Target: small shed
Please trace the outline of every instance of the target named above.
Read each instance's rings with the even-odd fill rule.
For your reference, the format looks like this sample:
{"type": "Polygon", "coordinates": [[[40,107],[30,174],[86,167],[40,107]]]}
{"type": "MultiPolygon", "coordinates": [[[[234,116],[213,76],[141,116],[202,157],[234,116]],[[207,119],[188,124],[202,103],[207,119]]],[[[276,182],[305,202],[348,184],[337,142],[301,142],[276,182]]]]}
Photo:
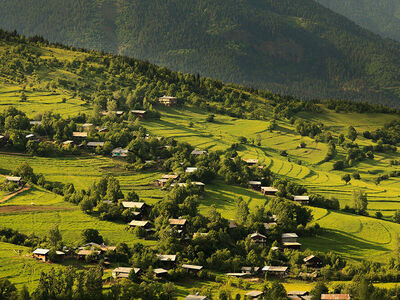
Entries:
{"type": "Polygon", "coordinates": [[[117,157],[126,158],[128,155],[129,151],[126,149],[124,149],[120,147],[113,149],[111,153],[112,155],[112,157],[117,157]]]}
{"type": "Polygon", "coordinates": [[[258,274],[261,270],[261,268],[259,267],[255,267],[247,266],[249,267],[244,266],[242,267],[241,268],[241,272],[246,274],[253,275],[258,274]]]}
{"type": "Polygon", "coordinates": [[[261,291],[253,290],[255,291],[251,291],[245,294],[246,297],[252,299],[258,299],[262,297],[263,296],[263,292],[261,291]]]}
{"type": "Polygon", "coordinates": [[[304,205],[308,205],[310,200],[309,198],[310,197],[306,195],[304,196],[293,196],[293,201],[294,201],[300,204],[304,205]]]}
{"type": "Polygon", "coordinates": [[[192,273],[196,274],[197,273],[203,269],[203,266],[197,265],[186,264],[182,264],[182,268],[186,270],[188,273],[192,273]]]}
{"type": "Polygon", "coordinates": [[[112,277],[116,279],[119,278],[128,278],[132,270],[133,270],[135,274],[139,274],[141,271],[141,269],[140,268],[122,267],[117,267],[119,268],[115,268],[112,272],[112,277]]]}
{"type": "Polygon", "coordinates": [[[248,166],[252,166],[257,164],[259,163],[258,159],[242,159],[248,166]]]}
{"type": "Polygon", "coordinates": [[[251,240],[256,243],[259,244],[265,245],[267,241],[267,237],[266,236],[261,234],[257,232],[250,234],[250,236],[251,240]]]}
{"type": "Polygon", "coordinates": [[[301,248],[301,243],[295,242],[284,242],[283,244],[283,248],[287,249],[300,250],[301,248]]]}
{"type": "Polygon", "coordinates": [[[322,267],[323,266],[323,262],[322,261],[319,257],[312,255],[310,255],[303,259],[303,260],[307,267],[318,268],[322,267]]]}
{"type": "Polygon", "coordinates": [[[350,300],[351,298],[349,294],[322,294],[321,296],[321,300],[350,300]]]}
{"type": "Polygon", "coordinates": [[[264,195],[275,196],[278,191],[279,190],[273,187],[261,187],[261,191],[264,195]]]}
{"type": "Polygon", "coordinates": [[[282,243],[293,242],[297,242],[298,235],[295,233],[283,233],[281,236],[282,243]]]}
{"type": "Polygon", "coordinates": [[[147,111],[145,110],[131,110],[131,113],[137,117],[144,119],[145,119],[147,115],[147,111]]]}
{"type": "Polygon", "coordinates": [[[157,257],[160,264],[164,266],[162,267],[170,268],[174,267],[176,262],[176,255],[166,255],[158,254],[157,257]]]}
{"type": "Polygon", "coordinates": [[[41,260],[45,262],[48,260],[48,254],[50,250],[49,249],[45,249],[37,248],[33,253],[33,257],[39,260],[41,260]]]}
{"type": "Polygon", "coordinates": [[[173,106],[177,104],[177,99],[176,97],[168,96],[165,95],[159,98],[159,103],[165,106],[173,106]]]}
{"type": "Polygon", "coordinates": [[[21,185],[22,181],[21,183],[22,178],[17,176],[8,176],[7,178],[6,176],[6,180],[8,183],[12,183],[16,184],[21,185]]]}
{"type": "Polygon", "coordinates": [[[93,148],[102,147],[104,146],[105,142],[88,142],[87,145],[87,147],[93,148]]]}
{"type": "Polygon", "coordinates": [[[261,181],[257,181],[251,180],[253,181],[249,181],[248,183],[251,188],[255,190],[259,190],[261,189],[261,185],[262,185],[261,181]]]}
{"type": "Polygon", "coordinates": [[[187,220],[186,219],[182,219],[178,218],[179,219],[169,219],[169,224],[172,226],[174,226],[178,228],[179,229],[184,230],[186,226],[187,222],[187,220]]]}
{"type": "Polygon", "coordinates": [[[284,277],[286,276],[288,271],[288,267],[284,266],[264,266],[262,269],[263,272],[268,274],[280,277],[284,277]]]}
{"type": "Polygon", "coordinates": [[[192,173],[197,171],[199,169],[196,167],[188,167],[185,169],[185,173],[192,173]]]}
{"type": "Polygon", "coordinates": [[[198,149],[194,150],[191,152],[191,155],[198,156],[202,155],[206,155],[207,153],[207,151],[203,150],[196,150],[198,149]]]}
{"type": "Polygon", "coordinates": [[[160,278],[164,277],[168,274],[168,270],[166,270],[162,268],[157,268],[153,270],[154,274],[154,275],[156,278],[160,278]]]}
{"type": "Polygon", "coordinates": [[[76,138],[86,138],[88,137],[88,133],[86,132],[73,132],[73,137],[76,138]]]}

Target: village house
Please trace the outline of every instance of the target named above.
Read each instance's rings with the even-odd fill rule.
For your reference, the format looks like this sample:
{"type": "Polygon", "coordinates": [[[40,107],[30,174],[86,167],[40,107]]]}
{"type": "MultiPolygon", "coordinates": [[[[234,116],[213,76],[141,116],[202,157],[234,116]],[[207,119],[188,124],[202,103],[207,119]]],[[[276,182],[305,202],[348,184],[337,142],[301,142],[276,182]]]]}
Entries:
{"type": "Polygon", "coordinates": [[[30,121],[30,123],[29,121],[30,125],[34,126],[35,125],[41,125],[42,123],[42,121],[30,121]]]}
{"type": "Polygon", "coordinates": [[[141,227],[145,229],[147,231],[151,229],[151,223],[148,221],[144,221],[132,220],[128,225],[131,227],[141,227]]]}
{"type": "Polygon", "coordinates": [[[111,153],[112,155],[112,157],[117,157],[126,158],[128,156],[128,152],[130,152],[126,149],[124,149],[120,147],[113,149],[111,153]]]}
{"type": "Polygon", "coordinates": [[[258,164],[259,161],[256,159],[242,159],[248,166],[252,166],[258,164]]]}
{"type": "Polygon", "coordinates": [[[131,110],[131,113],[137,117],[144,119],[146,118],[147,112],[146,110],[131,110]]]}
{"type": "Polygon", "coordinates": [[[267,241],[267,237],[266,236],[261,234],[257,232],[256,232],[250,235],[251,240],[255,243],[263,245],[265,245],[267,241]]]}
{"type": "Polygon", "coordinates": [[[94,124],[90,123],[85,123],[82,125],[82,129],[85,131],[89,131],[93,129],[94,128],[94,124]]]}
{"type": "Polygon", "coordinates": [[[20,186],[22,185],[22,178],[17,176],[10,176],[6,177],[6,182],[16,184],[20,186]]]}
{"type": "Polygon", "coordinates": [[[153,270],[154,274],[154,277],[157,278],[161,278],[165,277],[168,273],[168,270],[161,268],[157,268],[153,270]]]}
{"type": "Polygon", "coordinates": [[[88,133],[86,132],[73,132],[73,137],[76,138],[86,138],[88,137],[88,133]]]}
{"type": "Polygon", "coordinates": [[[259,299],[263,296],[263,292],[262,291],[258,291],[254,290],[256,291],[251,291],[245,294],[246,299],[259,299]]]}
{"type": "Polygon", "coordinates": [[[276,227],[277,225],[277,223],[275,222],[270,222],[268,223],[263,223],[264,227],[266,230],[270,230],[276,227]]]}
{"type": "Polygon", "coordinates": [[[196,274],[203,269],[203,266],[198,265],[182,264],[182,266],[181,267],[189,273],[196,274]]]}
{"type": "Polygon", "coordinates": [[[298,235],[295,233],[283,233],[282,236],[282,244],[284,248],[289,249],[299,250],[301,248],[301,244],[297,242],[298,235]]]}
{"type": "Polygon", "coordinates": [[[185,173],[192,173],[197,171],[199,169],[196,167],[188,167],[185,169],[185,173]]]}
{"type": "Polygon", "coordinates": [[[74,145],[74,141],[70,140],[66,140],[68,141],[64,141],[62,144],[63,148],[70,146],[73,146],[74,145]]]}
{"type": "Polygon", "coordinates": [[[191,152],[191,155],[198,156],[202,155],[206,155],[207,153],[207,151],[201,150],[196,150],[198,149],[194,150],[191,152]]]}
{"type": "Polygon", "coordinates": [[[105,142],[88,142],[87,145],[87,147],[93,148],[102,147],[104,146],[105,142]]]}
{"type": "Polygon", "coordinates": [[[158,99],[159,103],[165,106],[169,106],[167,107],[173,106],[177,104],[177,98],[175,97],[167,96],[163,95],[165,96],[161,97],[158,99]]]}
{"type": "Polygon", "coordinates": [[[321,300],[350,300],[351,298],[349,294],[322,294],[321,296],[321,300]]]}
{"type": "Polygon", "coordinates": [[[247,266],[249,267],[244,266],[242,267],[241,268],[241,272],[249,275],[255,275],[260,273],[261,269],[260,267],[255,267],[247,266]]]}
{"type": "Polygon", "coordinates": [[[313,297],[309,296],[309,291],[289,291],[287,295],[290,300],[309,300],[313,297]]]}
{"type": "Polygon", "coordinates": [[[154,186],[159,187],[165,187],[168,181],[168,179],[162,178],[160,179],[156,179],[154,182],[154,186]]]}
{"type": "Polygon", "coordinates": [[[90,248],[92,250],[100,250],[101,253],[104,253],[108,251],[114,251],[116,250],[116,246],[108,246],[103,243],[104,244],[99,244],[92,242],[90,242],[78,248],[82,250],[90,248]]]}
{"type": "Polygon", "coordinates": [[[184,300],[211,300],[205,296],[202,296],[197,294],[195,295],[190,295],[186,296],[184,300]]]}
{"type": "Polygon", "coordinates": [[[310,255],[303,259],[304,262],[307,267],[316,268],[321,268],[323,266],[323,262],[322,261],[319,257],[312,255],[310,255]]]}
{"type": "Polygon", "coordinates": [[[259,190],[261,189],[261,185],[262,185],[261,181],[249,181],[248,183],[253,190],[259,190]]]}
{"type": "Polygon", "coordinates": [[[180,230],[185,231],[186,227],[187,221],[186,219],[182,219],[178,218],[179,219],[171,219],[173,218],[169,219],[169,224],[172,226],[177,228],[177,230],[180,230]]]}
{"type": "Polygon", "coordinates": [[[262,268],[262,270],[263,272],[269,275],[271,275],[279,277],[286,277],[288,272],[288,267],[284,266],[266,266],[262,268]]]}
{"type": "Polygon", "coordinates": [[[101,253],[102,252],[98,250],[82,249],[77,252],[77,259],[80,260],[87,260],[87,257],[89,257],[93,260],[96,261],[98,260],[101,253]]]}
{"type": "Polygon", "coordinates": [[[294,201],[302,205],[308,205],[309,203],[309,196],[293,196],[293,201],[294,201]]]}
{"type": "Polygon", "coordinates": [[[132,212],[135,217],[138,218],[145,217],[143,216],[147,215],[147,209],[149,208],[147,204],[143,202],[138,202],[122,201],[121,204],[122,205],[124,209],[130,209],[135,210],[132,212]]]}
{"type": "MultiPolygon", "coordinates": [[[[50,251],[49,249],[45,249],[37,248],[33,253],[33,257],[44,262],[48,261],[49,260],[48,255],[50,251]]],[[[65,253],[61,251],[56,251],[57,259],[58,260],[63,260],[65,256],[65,253]]]]}
{"type": "Polygon", "coordinates": [[[121,267],[117,267],[119,268],[115,268],[112,272],[112,277],[116,279],[123,278],[128,278],[132,270],[134,271],[134,273],[138,275],[141,271],[141,269],[139,268],[121,267]]]}
{"type": "Polygon", "coordinates": [[[261,187],[261,192],[265,195],[271,196],[275,196],[278,191],[279,190],[273,187],[261,187]]]}
{"type": "Polygon", "coordinates": [[[162,177],[162,179],[166,179],[168,180],[170,179],[175,180],[179,178],[179,175],[177,174],[163,174],[162,177]]]}
{"type": "Polygon", "coordinates": [[[160,264],[164,267],[168,269],[169,269],[174,267],[176,262],[176,255],[166,255],[158,254],[157,257],[160,264]]]}

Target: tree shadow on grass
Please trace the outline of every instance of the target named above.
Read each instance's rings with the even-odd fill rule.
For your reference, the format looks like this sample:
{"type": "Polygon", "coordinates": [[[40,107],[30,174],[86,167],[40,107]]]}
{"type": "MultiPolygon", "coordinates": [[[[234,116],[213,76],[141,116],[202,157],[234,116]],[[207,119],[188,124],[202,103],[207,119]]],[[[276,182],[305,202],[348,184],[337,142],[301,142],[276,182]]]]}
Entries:
{"type": "Polygon", "coordinates": [[[315,250],[326,252],[331,251],[338,253],[351,258],[355,260],[363,260],[365,257],[365,253],[369,256],[378,256],[390,251],[392,250],[379,244],[375,242],[371,242],[366,240],[347,233],[343,231],[337,230],[325,229],[322,234],[312,238],[303,238],[299,241],[303,243],[304,248],[309,248],[315,250]],[[379,254],[375,253],[377,252],[382,252],[379,254]]]}

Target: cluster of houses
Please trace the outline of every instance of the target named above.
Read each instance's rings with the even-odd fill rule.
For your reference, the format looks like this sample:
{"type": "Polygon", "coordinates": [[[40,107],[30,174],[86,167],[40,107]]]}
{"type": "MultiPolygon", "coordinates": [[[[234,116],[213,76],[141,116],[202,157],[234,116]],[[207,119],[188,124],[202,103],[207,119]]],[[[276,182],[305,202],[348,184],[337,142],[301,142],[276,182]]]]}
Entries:
{"type": "MultiPolygon", "coordinates": [[[[110,264],[107,262],[108,258],[104,256],[107,251],[115,251],[117,247],[113,246],[108,246],[104,244],[99,244],[91,242],[84,245],[76,249],[69,249],[66,247],[63,248],[63,251],[56,251],[57,261],[61,261],[65,258],[74,258],[81,260],[88,261],[90,257],[90,261],[97,261],[101,259],[99,258],[104,258],[106,264],[110,264]]],[[[50,261],[49,257],[50,249],[37,248],[32,254],[34,258],[41,261],[46,262],[50,261]]]]}
{"type": "MultiPolygon", "coordinates": [[[[313,298],[308,291],[290,291],[287,295],[288,299],[293,300],[310,300],[313,298]]],[[[322,294],[320,299],[323,300],[350,300],[351,298],[349,294],[322,294]]],[[[265,294],[261,291],[255,290],[244,293],[245,299],[262,299],[263,295],[265,294]]],[[[202,296],[197,293],[197,294],[193,295],[189,295],[184,299],[187,300],[209,300],[211,299],[205,296],[202,296]]]]}
{"type": "MultiPolygon", "coordinates": [[[[262,186],[262,182],[258,180],[252,180],[248,182],[248,184],[252,189],[256,191],[260,191],[263,195],[268,196],[276,196],[279,190],[274,187],[270,186],[262,186]]],[[[301,204],[302,205],[308,205],[310,200],[308,195],[294,195],[292,200],[297,203],[301,204]]],[[[241,159],[249,166],[254,166],[258,164],[260,162],[256,159],[241,159]]],[[[263,168],[263,165],[258,167],[263,168]]]]}

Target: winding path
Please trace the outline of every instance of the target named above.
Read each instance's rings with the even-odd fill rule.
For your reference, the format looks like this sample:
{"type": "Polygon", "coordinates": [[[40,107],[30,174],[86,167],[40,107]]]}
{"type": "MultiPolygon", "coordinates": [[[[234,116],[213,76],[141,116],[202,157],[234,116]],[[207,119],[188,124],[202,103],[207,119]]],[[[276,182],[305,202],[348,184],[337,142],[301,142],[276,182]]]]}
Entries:
{"type": "Polygon", "coordinates": [[[11,198],[17,195],[30,189],[32,187],[28,184],[27,183],[24,187],[12,193],[6,194],[1,200],[0,198],[0,203],[6,202],[7,201],[11,198]]]}

